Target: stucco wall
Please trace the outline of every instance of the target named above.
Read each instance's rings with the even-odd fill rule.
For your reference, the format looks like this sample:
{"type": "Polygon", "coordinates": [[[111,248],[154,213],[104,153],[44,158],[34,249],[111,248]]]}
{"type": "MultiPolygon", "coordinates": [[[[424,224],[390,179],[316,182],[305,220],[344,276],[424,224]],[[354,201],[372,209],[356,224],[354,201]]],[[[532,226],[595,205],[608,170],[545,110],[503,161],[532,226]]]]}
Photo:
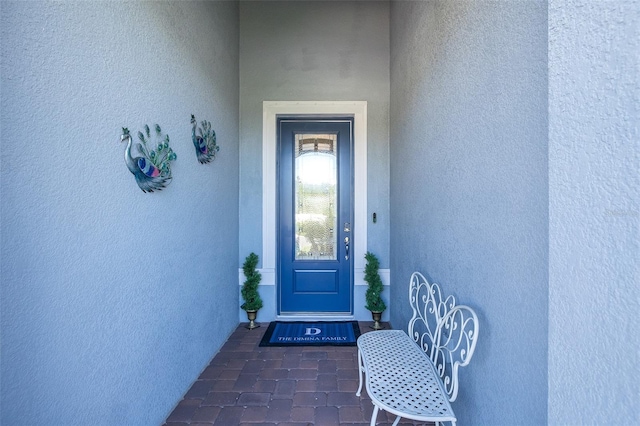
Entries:
{"type": "Polygon", "coordinates": [[[0,23],[2,44],[1,191],[1,424],[95,425],[100,424],[160,424],[237,324],[238,146],[238,5],[231,2],[2,2],[0,23]],[[173,182],[161,193],[143,194],[122,159],[125,146],[120,143],[121,127],[128,126],[134,134],[145,124],[160,123],[178,157],[173,167],[173,182]],[[191,140],[190,114],[211,121],[222,150],[213,165],[197,164],[191,140]]]}
{"type": "MultiPolygon", "coordinates": [[[[382,268],[389,268],[389,162],[388,116],[389,100],[389,4],[385,2],[330,2],[316,1],[294,2],[262,2],[242,1],[240,5],[240,188],[240,239],[239,266],[251,251],[262,254],[262,101],[368,101],[368,218],[375,211],[378,217],[376,225],[369,222],[367,236],[368,248],[380,258],[382,268]]],[[[261,285],[260,290],[266,304],[259,314],[259,320],[266,321],[274,318],[275,312],[275,285],[261,285]]],[[[356,304],[364,306],[364,285],[356,289],[356,304]]]]}
{"type": "Polygon", "coordinates": [[[547,79],[547,11],[545,2],[524,1],[397,2],[391,4],[391,133],[391,322],[395,328],[405,328],[411,313],[407,298],[408,281],[412,271],[418,270],[477,311],[480,322],[479,342],[472,363],[461,372],[461,391],[453,407],[461,424],[544,425],[547,419],[547,326],[548,262],[547,79]]]}
{"type": "Polygon", "coordinates": [[[552,0],[549,4],[549,240],[549,425],[640,424],[640,329],[637,317],[640,310],[640,57],[640,1],[605,2],[552,0]]]}

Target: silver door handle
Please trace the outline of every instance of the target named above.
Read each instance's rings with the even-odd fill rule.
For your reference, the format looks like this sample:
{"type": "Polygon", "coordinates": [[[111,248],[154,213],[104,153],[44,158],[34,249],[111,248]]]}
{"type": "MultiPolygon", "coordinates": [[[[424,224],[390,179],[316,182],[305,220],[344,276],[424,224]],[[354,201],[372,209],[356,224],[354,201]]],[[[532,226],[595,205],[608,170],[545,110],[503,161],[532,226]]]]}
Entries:
{"type": "Polygon", "coordinates": [[[350,240],[348,236],[344,238],[345,248],[345,260],[348,260],[349,258],[349,244],[350,240]]]}

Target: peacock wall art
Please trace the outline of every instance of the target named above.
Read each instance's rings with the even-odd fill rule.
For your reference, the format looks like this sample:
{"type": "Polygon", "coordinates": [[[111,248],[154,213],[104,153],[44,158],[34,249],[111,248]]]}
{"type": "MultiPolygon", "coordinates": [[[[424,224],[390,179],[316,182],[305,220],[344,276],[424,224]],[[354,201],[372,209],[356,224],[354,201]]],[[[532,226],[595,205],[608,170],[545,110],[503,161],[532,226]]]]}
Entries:
{"type": "Polygon", "coordinates": [[[128,128],[122,128],[121,142],[127,142],[124,156],[126,164],[129,170],[134,176],[137,183],[143,192],[147,192],[160,191],[170,183],[172,179],[171,168],[171,162],[176,160],[177,156],[169,145],[170,140],[168,135],[163,135],[160,126],[156,124],[154,129],[157,144],[156,148],[150,148],[151,143],[151,131],[148,125],[144,125],[144,132],[138,132],[138,137],[141,142],[134,145],[128,128]],[[131,153],[133,149],[136,153],[131,153]]]}
{"type": "Polygon", "coordinates": [[[192,141],[195,148],[197,158],[199,162],[203,164],[211,162],[215,158],[216,154],[219,150],[219,147],[216,142],[216,136],[215,131],[211,129],[211,123],[205,120],[201,122],[201,127],[197,127],[197,122],[195,117],[192,113],[191,117],[192,131],[192,141]]]}

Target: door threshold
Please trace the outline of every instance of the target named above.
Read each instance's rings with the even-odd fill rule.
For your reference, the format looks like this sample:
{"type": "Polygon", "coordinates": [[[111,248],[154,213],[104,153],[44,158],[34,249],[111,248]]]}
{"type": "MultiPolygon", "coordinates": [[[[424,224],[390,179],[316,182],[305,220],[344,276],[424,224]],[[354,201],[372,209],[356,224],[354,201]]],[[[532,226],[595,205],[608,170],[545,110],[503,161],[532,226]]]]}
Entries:
{"type": "Polygon", "coordinates": [[[292,314],[276,315],[276,320],[285,322],[288,321],[350,321],[356,320],[354,315],[341,315],[329,314],[298,313],[292,314]]]}

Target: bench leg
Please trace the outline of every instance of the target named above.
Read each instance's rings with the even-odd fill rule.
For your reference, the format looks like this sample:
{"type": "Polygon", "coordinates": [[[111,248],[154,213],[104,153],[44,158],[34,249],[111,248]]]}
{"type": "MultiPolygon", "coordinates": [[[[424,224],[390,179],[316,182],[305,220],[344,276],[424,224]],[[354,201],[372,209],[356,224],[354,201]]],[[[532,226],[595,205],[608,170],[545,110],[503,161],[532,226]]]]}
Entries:
{"type": "Polygon", "coordinates": [[[401,418],[401,416],[397,416],[393,424],[391,425],[393,426],[397,426],[397,425],[399,422],[401,418]]]}
{"type": "Polygon", "coordinates": [[[374,405],[374,409],[371,420],[370,425],[371,426],[375,426],[377,418],[378,410],[379,412],[379,407],[376,405],[374,405]]]}
{"type": "Polygon", "coordinates": [[[359,386],[355,395],[359,397],[361,394],[363,378],[363,367],[362,363],[361,354],[359,350],[358,351],[358,358],[359,378],[359,386]]]}

